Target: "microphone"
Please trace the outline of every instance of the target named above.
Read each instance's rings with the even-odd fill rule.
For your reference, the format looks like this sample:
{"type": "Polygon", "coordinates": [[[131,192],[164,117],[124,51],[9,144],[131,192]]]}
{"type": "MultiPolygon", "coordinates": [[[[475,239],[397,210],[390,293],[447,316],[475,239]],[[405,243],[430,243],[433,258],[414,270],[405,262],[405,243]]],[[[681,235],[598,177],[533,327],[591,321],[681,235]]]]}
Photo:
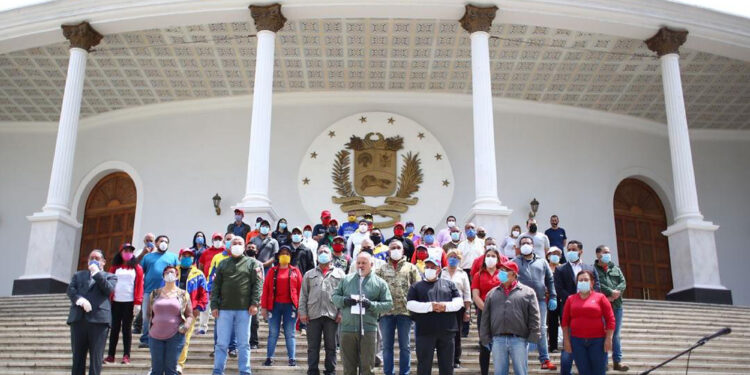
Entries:
{"type": "Polygon", "coordinates": [[[704,343],[717,337],[725,335],[731,333],[731,328],[727,327],[724,328],[708,336],[706,336],[699,340],[699,342],[704,343]]]}

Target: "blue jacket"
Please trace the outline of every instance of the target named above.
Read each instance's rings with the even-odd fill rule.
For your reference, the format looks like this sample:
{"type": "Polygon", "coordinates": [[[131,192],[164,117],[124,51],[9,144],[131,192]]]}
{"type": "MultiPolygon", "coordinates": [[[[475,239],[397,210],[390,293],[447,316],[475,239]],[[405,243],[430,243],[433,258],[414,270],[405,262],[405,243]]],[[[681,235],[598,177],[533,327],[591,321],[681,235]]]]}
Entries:
{"type": "Polygon", "coordinates": [[[535,255],[530,261],[526,259],[521,255],[512,260],[519,266],[518,281],[534,290],[537,296],[537,300],[541,301],[545,301],[545,291],[549,293],[550,299],[556,299],[556,291],[552,272],[546,260],[535,255]]]}

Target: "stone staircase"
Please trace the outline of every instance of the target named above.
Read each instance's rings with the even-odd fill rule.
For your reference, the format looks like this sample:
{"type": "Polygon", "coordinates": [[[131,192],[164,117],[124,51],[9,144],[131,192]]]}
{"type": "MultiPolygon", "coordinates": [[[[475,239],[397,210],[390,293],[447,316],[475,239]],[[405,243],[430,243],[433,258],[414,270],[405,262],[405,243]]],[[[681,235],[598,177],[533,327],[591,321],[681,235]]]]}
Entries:
{"type": "MultiPolygon", "coordinates": [[[[687,348],[704,336],[712,333],[723,327],[732,327],[732,334],[714,340],[693,352],[690,361],[690,374],[750,374],[750,308],[715,305],[631,300],[626,300],[623,333],[624,362],[630,366],[629,374],[637,374],[687,348]]],[[[69,306],[69,300],[63,295],[0,297],[0,374],[70,374],[71,357],[69,329],[65,322],[69,306]]],[[[282,334],[278,342],[274,367],[261,367],[265,356],[265,338],[268,332],[266,323],[261,322],[259,333],[261,337],[260,349],[251,351],[252,367],[255,374],[305,375],[307,343],[304,336],[297,335],[297,368],[286,367],[286,351],[282,334]]],[[[208,356],[212,349],[212,330],[205,335],[193,336],[184,375],[210,374],[214,360],[208,356]]],[[[150,364],[148,349],[137,349],[137,337],[130,366],[118,364],[122,354],[122,341],[118,347],[117,363],[104,365],[104,374],[147,374],[150,364]]],[[[455,374],[479,374],[477,332],[473,323],[470,336],[463,341],[464,350],[462,366],[455,374]]],[[[655,372],[655,374],[685,374],[686,358],[682,358],[655,372]]],[[[536,352],[529,352],[530,374],[549,374],[554,372],[539,369],[536,352]]],[[[237,373],[236,359],[229,358],[227,366],[227,374],[237,373]]],[[[552,353],[552,360],[559,365],[559,353],[552,353]]],[[[412,372],[416,374],[416,361],[412,354],[412,372]]],[[[340,360],[337,373],[343,373],[340,360]]],[[[382,374],[382,369],[376,369],[376,374],[382,374]]],[[[435,365],[432,373],[438,373],[435,365]]]]}

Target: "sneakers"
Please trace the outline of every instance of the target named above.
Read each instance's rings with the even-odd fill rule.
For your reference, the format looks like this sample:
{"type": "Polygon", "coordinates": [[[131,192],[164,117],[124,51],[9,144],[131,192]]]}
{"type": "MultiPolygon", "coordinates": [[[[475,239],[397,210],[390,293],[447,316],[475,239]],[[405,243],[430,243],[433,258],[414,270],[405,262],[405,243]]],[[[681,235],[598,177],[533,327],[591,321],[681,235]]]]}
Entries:
{"type": "Polygon", "coordinates": [[[129,355],[124,355],[121,362],[123,364],[130,364],[130,359],[129,355]]]}
{"type": "Polygon", "coordinates": [[[545,362],[541,364],[541,369],[554,370],[558,369],[557,368],[556,365],[551,362],[550,360],[546,360],[545,362]]]}
{"type": "Polygon", "coordinates": [[[257,349],[260,347],[256,344],[252,344],[251,346],[250,344],[250,349],[257,349]]]}
{"type": "Polygon", "coordinates": [[[201,329],[196,333],[199,335],[204,335],[206,332],[206,330],[202,329],[201,329]]]}
{"type": "Polygon", "coordinates": [[[102,361],[105,363],[114,363],[114,356],[108,356],[102,361]]]}
{"type": "Polygon", "coordinates": [[[374,363],[374,367],[380,367],[382,363],[382,361],[380,357],[376,356],[375,359],[374,363]]]}
{"type": "Polygon", "coordinates": [[[232,350],[231,349],[228,353],[229,357],[234,358],[236,358],[238,355],[238,353],[236,349],[232,350]]]}
{"type": "Polygon", "coordinates": [[[176,368],[177,373],[181,375],[182,373],[182,367],[179,365],[177,365],[176,368]]]}
{"type": "Polygon", "coordinates": [[[619,371],[628,371],[630,367],[619,362],[614,362],[613,365],[613,369],[619,371]]]}
{"type": "Polygon", "coordinates": [[[296,367],[297,363],[296,365],[296,360],[294,359],[289,359],[288,361],[288,365],[291,367],[296,367]]]}
{"type": "Polygon", "coordinates": [[[274,361],[270,358],[266,358],[266,359],[263,364],[263,366],[269,367],[267,366],[272,366],[273,362],[274,361]]]}

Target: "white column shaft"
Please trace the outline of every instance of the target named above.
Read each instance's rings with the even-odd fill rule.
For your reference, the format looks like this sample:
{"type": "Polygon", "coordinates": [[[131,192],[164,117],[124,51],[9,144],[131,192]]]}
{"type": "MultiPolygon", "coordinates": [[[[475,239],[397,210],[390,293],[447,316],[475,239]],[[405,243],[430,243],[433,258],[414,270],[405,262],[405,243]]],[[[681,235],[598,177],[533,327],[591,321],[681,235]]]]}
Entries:
{"type": "Polygon", "coordinates": [[[675,221],[690,219],[703,219],[699,209],[690,142],[680,74],[679,54],[673,53],[664,55],[660,58],[667,119],[673,178],[675,192],[676,214],[675,221]]]}
{"type": "Polygon", "coordinates": [[[481,31],[471,33],[472,86],[473,102],[474,161],[475,183],[475,190],[476,200],[473,206],[500,206],[497,191],[497,176],[494,135],[494,128],[489,51],[489,33],[481,31]]]}
{"type": "Polygon", "coordinates": [[[56,142],[55,150],[50,179],[47,201],[43,208],[43,212],[56,212],[64,214],[70,214],[70,192],[77,134],[87,58],[88,52],[82,48],[70,48],[70,56],[56,142]]]}
{"type": "Polygon", "coordinates": [[[253,206],[266,206],[271,204],[268,197],[271,129],[272,109],[272,98],[275,42],[275,32],[263,30],[257,33],[257,45],[255,79],[254,84],[252,113],[246,194],[241,204],[253,206]]]}

